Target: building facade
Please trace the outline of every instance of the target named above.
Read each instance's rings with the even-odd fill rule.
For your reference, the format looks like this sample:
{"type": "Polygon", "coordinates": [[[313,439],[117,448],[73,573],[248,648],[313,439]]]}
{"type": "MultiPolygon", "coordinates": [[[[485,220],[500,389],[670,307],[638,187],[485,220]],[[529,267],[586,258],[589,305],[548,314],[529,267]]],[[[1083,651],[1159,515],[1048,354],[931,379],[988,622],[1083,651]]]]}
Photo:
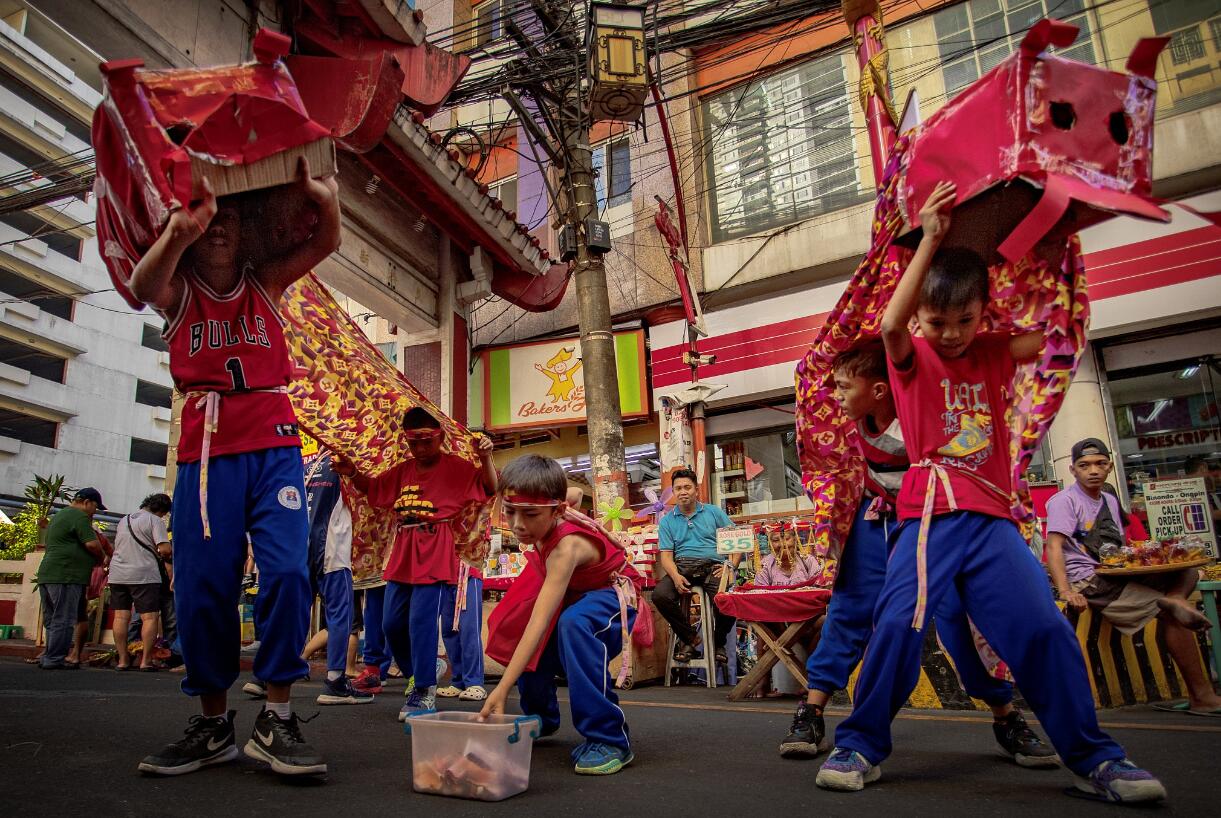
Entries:
{"type": "Polygon", "coordinates": [[[91,187],[72,184],[75,177],[92,175],[89,123],[100,96],[99,56],[26,2],[0,2],[0,225],[0,495],[18,499],[34,475],[63,474],[71,486],[97,485],[111,509],[131,512],[146,494],[164,489],[166,456],[171,417],[171,383],[160,318],[150,312],[133,313],[114,292],[96,247],[91,187]],[[55,198],[46,188],[76,191],[55,198]]]}
{"type": "MultiPolygon", "coordinates": [[[[677,144],[697,289],[702,290],[709,336],[698,345],[717,362],[700,370],[701,379],[721,387],[710,399],[705,458],[714,498],[741,514],[783,512],[804,507],[793,424],[793,372],[868,246],[875,184],[859,90],[860,74],[847,27],[837,11],[666,56],[661,79],[677,144]]],[[[1170,201],[1171,223],[1163,225],[1119,217],[1081,233],[1093,309],[1088,348],[1065,404],[1028,476],[1036,482],[1067,481],[1070,445],[1083,436],[1102,437],[1118,454],[1117,485],[1139,510],[1147,479],[1207,474],[1216,493],[1221,451],[1219,406],[1221,334],[1221,110],[1221,18],[1215,6],[1199,0],[976,0],[922,3],[883,2],[893,95],[899,109],[913,90],[925,118],[1009,54],[1034,22],[1049,15],[1078,25],[1080,36],[1062,55],[1121,70],[1138,38],[1160,35],[1171,39],[1159,62],[1154,158],[1155,195],[1170,201]]],[[[652,107],[642,128],[598,134],[592,142],[605,148],[602,180],[616,247],[607,258],[612,309],[618,319],[647,325],[652,398],[676,392],[688,383],[685,324],[670,310],[676,293],[660,285],[673,281],[653,220],[653,193],[672,200],[673,190],[652,107]],[[615,156],[625,154],[631,179],[617,176],[615,156]]],[[[553,313],[533,316],[482,304],[471,319],[477,346],[573,332],[576,308],[568,302],[553,313]]],[[[489,164],[486,182],[513,179],[522,210],[531,163],[518,135],[509,160],[489,164]]]]}

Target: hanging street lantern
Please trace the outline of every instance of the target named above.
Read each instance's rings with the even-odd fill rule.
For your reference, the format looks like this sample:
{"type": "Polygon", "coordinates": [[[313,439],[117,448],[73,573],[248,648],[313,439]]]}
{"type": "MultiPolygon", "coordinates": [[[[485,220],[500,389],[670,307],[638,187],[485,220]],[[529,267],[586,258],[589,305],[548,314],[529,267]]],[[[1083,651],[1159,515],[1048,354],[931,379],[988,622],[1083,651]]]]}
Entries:
{"type": "Polygon", "coordinates": [[[591,82],[590,107],[593,120],[636,122],[642,114],[645,98],[648,92],[645,48],[644,7],[594,2],[591,6],[587,36],[591,82]]]}

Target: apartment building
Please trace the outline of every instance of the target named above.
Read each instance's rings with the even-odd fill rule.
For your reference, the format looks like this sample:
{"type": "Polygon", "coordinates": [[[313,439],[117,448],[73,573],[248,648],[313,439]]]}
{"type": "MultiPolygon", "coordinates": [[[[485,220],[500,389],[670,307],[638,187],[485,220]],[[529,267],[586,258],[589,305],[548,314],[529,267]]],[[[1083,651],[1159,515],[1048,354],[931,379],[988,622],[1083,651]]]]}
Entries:
{"type": "Polygon", "coordinates": [[[97,485],[111,510],[133,511],[146,494],[163,489],[171,412],[171,383],[160,318],[150,312],[134,313],[114,292],[98,252],[90,184],[92,155],[88,136],[93,110],[100,100],[99,56],[27,3],[0,1],[0,496],[19,497],[34,475],[63,474],[71,486],[97,485]]]}

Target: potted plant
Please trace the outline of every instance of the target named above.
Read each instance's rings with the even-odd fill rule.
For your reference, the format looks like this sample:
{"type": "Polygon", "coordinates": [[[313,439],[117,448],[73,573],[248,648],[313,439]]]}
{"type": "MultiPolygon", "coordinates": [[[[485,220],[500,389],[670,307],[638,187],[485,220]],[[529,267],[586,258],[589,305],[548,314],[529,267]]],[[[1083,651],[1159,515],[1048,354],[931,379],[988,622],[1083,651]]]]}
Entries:
{"type": "Polygon", "coordinates": [[[56,501],[69,502],[73,490],[65,485],[65,478],[62,474],[45,477],[35,475],[33,482],[26,486],[24,493],[28,508],[32,507],[36,516],[38,531],[38,549],[45,547],[45,530],[49,522],[49,518],[56,501]]]}

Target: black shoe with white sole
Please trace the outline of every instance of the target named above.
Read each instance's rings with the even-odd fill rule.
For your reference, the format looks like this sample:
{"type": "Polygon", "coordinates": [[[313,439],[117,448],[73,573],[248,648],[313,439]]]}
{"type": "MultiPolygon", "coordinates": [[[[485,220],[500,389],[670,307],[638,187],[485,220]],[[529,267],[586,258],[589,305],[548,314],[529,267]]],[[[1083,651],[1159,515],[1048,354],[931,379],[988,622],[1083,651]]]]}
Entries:
{"type": "Polygon", "coordinates": [[[790,728],[780,746],[780,755],[786,758],[815,758],[821,751],[825,736],[825,725],[821,709],[803,701],[799,705],[790,728]]]}
{"type": "Polygon", "coordinates": [[[1042,741],[1039,737],[1028,725],[1020,711],[1014,709],[1002,719],[994,719],[993,728],[995,737],[1002,750],[1020,766],[1031,768],[1052,768],[1060,766],[1060,760],[1054,749],[1042,741]]]}
{"type": "Polygon", "coordinates": [[[231,710],[226,715],[215,717],[193,716],[183,738],[144,758],[138,766],[138,770],[145,773],[163,775],[180,775],[194,772],[205,766],[223,763],[234,760],[238,754],[235,742],[233,722],[235,711],[231,710]]]}
{"type": "Polygon", "coordinates": [[[258,716],[250,739],[245,746],[244,752],[248,757],[269,763],[273,771],[285,775],[326,774],[327,765],[319,753],[305,741],[301,733],[297,715],[293,713],[286,719],[282,719],[271,710],[264,709],[258,716]]]}

